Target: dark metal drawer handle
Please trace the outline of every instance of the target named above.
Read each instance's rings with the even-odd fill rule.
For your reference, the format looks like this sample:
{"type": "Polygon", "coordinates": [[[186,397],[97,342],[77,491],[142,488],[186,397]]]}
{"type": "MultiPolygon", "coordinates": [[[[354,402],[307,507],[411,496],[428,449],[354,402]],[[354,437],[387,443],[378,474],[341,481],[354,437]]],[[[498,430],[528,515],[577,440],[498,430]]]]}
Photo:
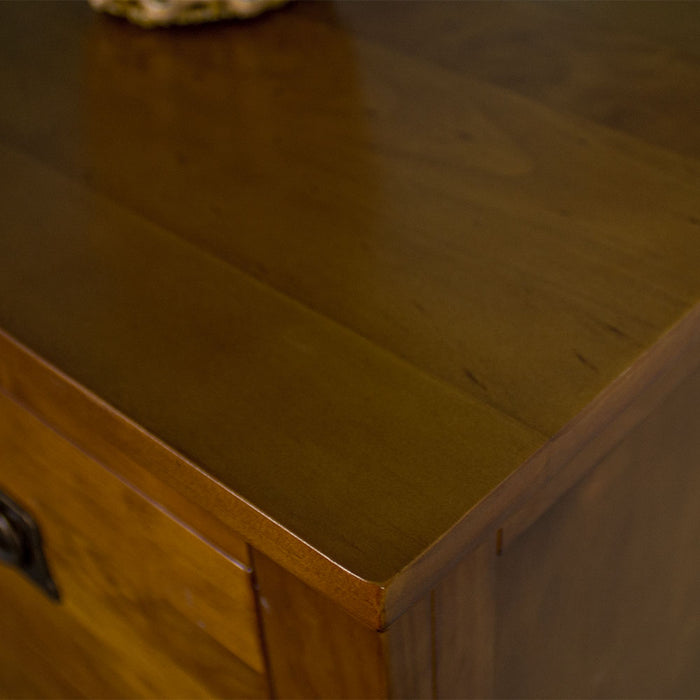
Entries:
{"type": "Polygon", "coordinates": [[[39,586],[51,598],[55,600],[60,599],[58,590],[52,578],[43,552],[41,536],[38,526],[32,516],[6,495],[0,492],[0,562],[16,567],[39,586]]]}

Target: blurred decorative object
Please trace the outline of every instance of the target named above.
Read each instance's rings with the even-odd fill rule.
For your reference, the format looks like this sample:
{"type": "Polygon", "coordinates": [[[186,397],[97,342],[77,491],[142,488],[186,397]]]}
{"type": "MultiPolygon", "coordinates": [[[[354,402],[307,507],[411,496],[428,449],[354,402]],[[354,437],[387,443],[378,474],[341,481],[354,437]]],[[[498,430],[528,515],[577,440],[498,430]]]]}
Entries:
{"type": "Polygon", "coordinates": [[[234,17],[248,18],[283,4],[288,0],[89,0],[92,7],[97,10],[124,17],[141,26],[146,27],[203,23],[234,17]]]}

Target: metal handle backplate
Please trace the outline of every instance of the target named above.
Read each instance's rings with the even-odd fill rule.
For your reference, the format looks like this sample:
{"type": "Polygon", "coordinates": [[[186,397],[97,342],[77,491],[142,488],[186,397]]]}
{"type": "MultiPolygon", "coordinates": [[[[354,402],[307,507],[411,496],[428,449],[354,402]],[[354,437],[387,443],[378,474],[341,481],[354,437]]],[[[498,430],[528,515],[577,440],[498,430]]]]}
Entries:
{"type": "Polygon", "coordinates": [[[43,550],[41,534],[38,525],[32,516],[4,493],[0,492],[0,562],[17,568],[35,583],[51,598],[58,601],[60,596],[49,570],[43,550]]]}

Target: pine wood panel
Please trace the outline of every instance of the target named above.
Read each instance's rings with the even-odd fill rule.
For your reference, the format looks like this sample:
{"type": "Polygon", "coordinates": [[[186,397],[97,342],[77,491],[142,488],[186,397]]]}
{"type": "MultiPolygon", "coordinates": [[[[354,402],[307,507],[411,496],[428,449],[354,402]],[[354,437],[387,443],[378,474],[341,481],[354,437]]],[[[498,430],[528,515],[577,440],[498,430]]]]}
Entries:
{"type": "Polygon", "coordinates": [[[203,696],[214,694],[256,696],[265,692],[264,671],[250,574],[240,565],[199,540],[191,532],[0,394],[0,489],[32,512],[42,528],[47,558],[62,597],[60,605],[49,605],[33,594],[33,586],[13,572],[2,573],[9,581],[14,576],[23,583],[9,585],[9,595],[2,589],[3,605],[17,635],[23,633],[28,645],[60,670],[63,655],[73,658],[72,665],[95,664],[94,676],[104,681],[103,689],[69,675],[80,691],[89,695],[111,687],[113,694],[203,696]],[[91,650],[95,638],[95,649],[82,657],[82,649],[91,650]]]}
{"type": "Polygon", "coordinates": [[[700,511],[696,502],[700,487],[698,459],[700,452],[700,371],[696,372],[603,458],[589,475],[519,537],[504,543],[503,555],[496,562],[496,696],[504,697],[696,697],[700,686],[700,558],[700,511]]]}

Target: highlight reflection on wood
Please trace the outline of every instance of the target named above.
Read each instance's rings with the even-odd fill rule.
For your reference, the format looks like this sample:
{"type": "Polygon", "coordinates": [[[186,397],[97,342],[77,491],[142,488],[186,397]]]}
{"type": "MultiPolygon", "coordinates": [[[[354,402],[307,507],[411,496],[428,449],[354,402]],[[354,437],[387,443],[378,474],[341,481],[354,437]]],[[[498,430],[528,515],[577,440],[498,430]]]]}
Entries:
{"type": "MultiPolygon", "coordinates": [[[[352,694],[441,695],[566,691],[534,672],[547,656],[532,644],[531,675],[503,675],[503,659],[516,656],[527,635],[532,589],[567,566],[566,548],[541,543],[549,522],[575,539],[586,528],[572,493],[592,482],[595,499],[619,498],[622,509],[655,497],[651,485],[662,471],[692,469],[672,446],[691,439],[681,411],[668,423],[668,397],[682,389],[700,361],[700,126],[694,106],[700,98],[700,5],[673,3],[296,3],[256,21],[150,33],[93,13],[82,3],[3,2],[0,10],[0,388],[91,457],[97,474],[111,472],[230,558],[260,587],[248,610],[257,657],[237,637],[235,654],[280,693],[352,694]],[[638,449],[644,420],[660,425],[651,447],[671,461],[650,466],[649,481],[634,486],[635,461],[614,484],[616,445],[638,449]],[[334,662],[343,640],[355,639],[366,677],[346,682],[348,658],[334,662]],[[513,608],[513,648],[504,643],[503,610],[513,608]],[[530,558],[542,562],[541,582],[527,568],[530,558]],[[284,621],[263,600],[284,606],[284,621]]],[[[585,655],[561,678],[579,693],[621,691],[636,665],[627,656],[618,679],[595,677],[585,655]]],[[[596,562],[610,544],[602,534],[581,587],[596,600],[613,586],[596,562]]],[[[690,513],[682,528],[695,533],[697,497],[671,489],[664,507],[690,513]]],[[[699,650],[692,630],[673,640],[671,621],[660,636],[679,659],[699,650]]],[[[682,557],[692,557],[693,542],[684,539],[684,555],[662,560],[672,586],[684,586],[682,557]]],[[[694,679],[680,666],[657,689],[693,689],[694,679]]],[[[625,536],[641,548],[650,534],[641,521],[625,536]]],[[[606,509],[598,503],[589,530],[605,532],[606,509]]],[[[559,608],[551,630],[583,622],[559,608]]],[[[676,537],[680,520],[659,522],[659,537],[676,537]]],[[[613,647],[598,637],[588,651],[616,658],[613,647]]],[[[640,616],[654,616],[662,598],[650,596],[640,616]]],[[[692,415],[700,397],[688,387],[683,404],[692,415]]],[[[0,466],[0,488],[19,482],[0,466]]],[[[689,616],[700,601],[688,592],[689,616]]]]}

